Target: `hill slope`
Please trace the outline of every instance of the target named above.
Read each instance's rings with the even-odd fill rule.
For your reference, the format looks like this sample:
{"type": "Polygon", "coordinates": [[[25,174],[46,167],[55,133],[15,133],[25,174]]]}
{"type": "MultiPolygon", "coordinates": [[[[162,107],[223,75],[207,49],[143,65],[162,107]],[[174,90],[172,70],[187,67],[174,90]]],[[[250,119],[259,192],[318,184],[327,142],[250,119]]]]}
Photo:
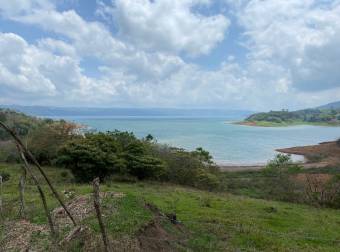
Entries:
{"type": "Polygon", "coordinates": [[[239,124],[243,124],[253,126],[284,126],[304,124],[318,125],[335,126],[340,126],[340,108],[338,109],[309,109],[294,111],[290,112],[286,110],[278,111],[274,111],[259,113],[254,114],[248,117],[242,122],[239,124]]]}
{"type": "Polygon", "coordinates": [[[334,102],[324,105],[317,107],[317,109],[340,109],[340,101],[336,102],[334,102]]]}
{"type": "MultiPolygon", "coordinates": [[[[340,245],[340,215],[338,210],[322,209],[301,205],[254,199],[222,193],[211,193],[184,187],[155,183],[138,183],[132,184],[107,182],[101,186],[101,191],[106,192],[103,197],[102,205],[104,221],[111,241],[117,249],[127,249],[131,251],[190,251],[337,251],[340,245]],[[177,221],[169,221],[169,217],[175,214],[177,221]]],[[[0,172],[10,174],[10,179],[4,183],[3,191],[5,207],[3,217],[4,222],[0,222],[0,241],[3,248],[20,249],[29,247],[37,251],[49,251],[51,244],[42,207],[33,183],[29,181],[26,188],[26,197],[27,221],[22,221],[17,218],[18,204],[17,200],[18,194],[17,186],[20,175],[20,165],[0,164],[0,172]]],[[[45,168],[49,176],[54,178],[54,182],[59,192],[64,192],[65,200],[70,202],[69,207],[80,213],[84,208],[89,211],[82,212],[81,223],[91,228],[92,232],[79,240],[68,244],[67,251],[91,251],[91,247],[100,252],[101,244],[98,225],[91,209],[91,186],[86,184],[81,185],[73,183],[71,175],[66,170],[53,168],[45,168]]],[[[71,228],[61,221],[61,236],[66,235],[71,228]]],[[[50,208],[57,208],[57,202],[48,194],[48,204],[50,208]]]]}

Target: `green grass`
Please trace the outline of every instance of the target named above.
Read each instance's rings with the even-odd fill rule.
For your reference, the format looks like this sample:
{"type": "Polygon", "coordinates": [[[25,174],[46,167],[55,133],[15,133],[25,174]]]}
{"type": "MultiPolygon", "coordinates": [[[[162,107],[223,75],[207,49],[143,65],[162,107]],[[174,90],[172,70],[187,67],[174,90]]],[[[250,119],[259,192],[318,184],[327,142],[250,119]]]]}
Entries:
{"type": "MultiPolygon", "coordinates": [[[[117,238],[125,236],[133,237],[140,228],[152,219],[152,212],[144,207],[145,202],[155,204],[163,213],[176,213],[178,220],[183,224],[188,236],[185,246],[185,250],[200,251],[333,251],[339,251],[340,243],[340,210],[319,209],[303,205],[263,200],[223,193],[212,193],[174,185],[147,182],[131,184],[111,182],[101,185],[101,191],[125,192],[125,197],[105,200],[103,206],[105,223],[111,236],[117,238]]],[[[0,172],[9,172],[12,178],[4,184],[4,198],[5,212],[2,218],[6,220],[17,218],[18,193],[17,185],[20,174],[20,166],[14,165],[0,164],[0,172]]],[[[71,174],[65,178],[61,176],[62,169],[50,168],[45,168],[49,176],[54,182],[59,192],[66,190],[73,190],[76,196],[91,193],[92,189],[90,185],[84,184],[73,184],[71,174]]],[[[35,188],[30,181],[26,189],[26,195],[29,221],[39,224],[46,223],[42,207],[35,188]]],[[[84,221],[96,232],[100,231],[93,216],[84,221]]],[[[48,203],[51,209],[59,205],[48,193],[48,203]]],[[[174,233],[170,224],[166,223],[164,227],[174,233]]],[[[5,235],[0,230],[0,239],[5,235]]]]}

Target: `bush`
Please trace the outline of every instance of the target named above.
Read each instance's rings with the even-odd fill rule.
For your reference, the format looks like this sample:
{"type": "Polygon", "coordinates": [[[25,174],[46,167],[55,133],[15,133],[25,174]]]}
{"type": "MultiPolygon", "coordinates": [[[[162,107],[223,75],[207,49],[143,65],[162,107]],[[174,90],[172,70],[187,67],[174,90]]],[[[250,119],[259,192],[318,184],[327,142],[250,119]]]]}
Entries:
{"type": "Polygon", "coordinates": [[[17,163],[21,160],[20,159],[17,149],[15,145],[12,141],[6,141],[4,142],[0,142],[0,162],[17,163]]]}
{"type": "Polygon", "coordinates": [[[40,164],[50,165],[54,164],[57,157],[58,150],[69,140],[77,136],[75,133],[79,127],[75,124],[62,121],[55,121],[45,120],[46,124],[41,125],[28,134],[27,139],[27,145],[29,149],[38,161],[40,164]]]}
{"type": "Polygon", "coordinates": [[[220,174],[219,169],[215,166],[209,153],[201,148],[197,148],[195,151],[191,152],[186,151],[182,149],[174,148],[165,145],[153,144],[151,152],[155,156],[163,161],[166,165],[165,172],[163,178],[167,181],[178,184],[191,186],[198,187],[198,188],[211,190],[219,188],[220,183],[217,175],[220,174]]]}
{"type": "Polygon", "coordinates": [[[210,153],[200,148],[192,152],[157,144],[156,141],[151,141],[151,136],[145,139],[139,140],[131,133],[115,131],[104,133],[90,133],[85,135],[85,137],[71,140],[60,149],[57,163],[71,170],[75,178],[79,182],[87,182],[98,176],[103,180],[118,179],[131,181],[131,177],[140,180],[145,179],[167,181],[173,183],[192,186],[204,189],[212,190],[219,187],[219,180],[217,175],[220,171],[214,166],[210,153]]]}
{"type": "Polygon", "coordinates": [[[98,133],[92,133],[86,134],[84,138],[80,138],[69,141],[59,152],[58,164],[62,165],[70,169],[77,181],[82,182],[87,182],[98,176],[103,180],[108,177],[115,174],[126,175],[131,175],[141,179],[159,179],[165,170],[163,163],[158,159],[149,155],[146,148],[145,143],[139,140],[131,133],[114,131],[116,132],[98,133]]]}
{"type": "Polygon", "coordinates": [[[2,181],[5,182],[9,180],[10,178],[10,174],[6,172],[0,172],[0,176],[2,177],[2,181]]]}
{"type": "Polygon", "coordinates": [[[268,198],[277,200],[292,201],[299,201],[300,196],[295,189],[296,189],[296,184],[291,178],[292,175],[298,173],[302,168],[298,165],[293,163],[290,155],[278,154],[275,158],[268,163],[263,172],[266,178],[264,180],[264,185],[266,189],[266,194],[268,198]]]}
{"type": "Polygon", "coordinates": [[[210,173],[203,170],[202,170],[200,171],[199,171],[197,176],[196,187],[203,189],[205,189],[211,191],[219,188],[220,182],[218,178],[215,174],[210,173]]]}

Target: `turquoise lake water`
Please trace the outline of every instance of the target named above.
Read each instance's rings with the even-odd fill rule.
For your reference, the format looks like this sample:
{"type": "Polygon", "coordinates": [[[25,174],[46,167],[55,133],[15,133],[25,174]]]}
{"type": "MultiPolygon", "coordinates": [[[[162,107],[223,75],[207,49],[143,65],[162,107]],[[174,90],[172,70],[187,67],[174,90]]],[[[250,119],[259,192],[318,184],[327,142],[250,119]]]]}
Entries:
{"type": "Polygon", "coordinates": [[[340,138],[340,127],[304,126],[297,126],[276,128],[243,126],[233,124],[223,118],[194,118],[172,117],[67,117],[63,118],[75,121],[100,131],[117,130],[133,132],[139,137],[144,137],[148,134],[152,134],[160,143],[166,143],[170,145],[187,149],[192,150],[198,147],[202,147],[210,152],[213,156],[216,162],[220,164],[237,164],[241,165],[254,164],[263,164],[275,156],[275,149],[296,146],[316,144],[325,141],[330,141],[340,138]]]}

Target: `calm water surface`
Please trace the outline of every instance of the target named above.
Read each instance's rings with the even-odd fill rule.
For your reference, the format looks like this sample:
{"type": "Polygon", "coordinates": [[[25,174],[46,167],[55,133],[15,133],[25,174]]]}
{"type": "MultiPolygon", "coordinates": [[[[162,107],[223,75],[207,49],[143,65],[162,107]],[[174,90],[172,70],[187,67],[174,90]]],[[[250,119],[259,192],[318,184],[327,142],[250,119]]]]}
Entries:
{"type": "Polygon", "coordinates": [[[139,137],[143,137],[151,133],[159,142],[191,150],[201,146],[212,154],[216,162],[223,164],[238,164],[242,165],[251,164],[261,164],[266,162],[275,155],[275,149],[303,145],[316,144],[320,142],[334,140],[340,137],[340,127],[304,126],[297,126],[277,128],[263,127],[256,127],[235,125],[223,118],[192,118],[170,117],[72,117],[64,119],[75,121],[89,126],[89,127],[100,131],[117,130],[134,132],[139,137]]]}

